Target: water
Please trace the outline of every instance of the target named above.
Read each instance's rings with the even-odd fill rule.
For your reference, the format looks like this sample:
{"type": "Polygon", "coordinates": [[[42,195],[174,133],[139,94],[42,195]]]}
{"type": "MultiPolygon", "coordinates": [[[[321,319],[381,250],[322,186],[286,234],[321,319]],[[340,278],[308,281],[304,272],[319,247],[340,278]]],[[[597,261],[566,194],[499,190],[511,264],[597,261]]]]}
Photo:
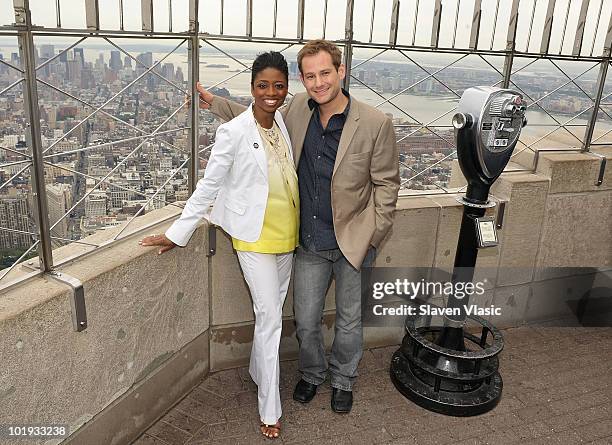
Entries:
{"type": "MultiPolygon", "coordinates": [[[[397,107],[387,103],[379,106],[379,110],[409,122],[418,122],[432,126],[450,124],[454,109],[459,101],[450,91],[448,96],[441,96],[406,94],[395,97],[392,101],[397,107]]],[[[218,84],[228,89],[234,96],[250,96],[250,72],[237,73],[246,67],[222,54],[214,55],[202,53],[200,71],[200,81],[207,87],[218,84]],[[211,64],[227,64],[228,68],[210,68],[211,64]],[[224,81],[231,76],[236,76],[228,81],[224,81]]],[[[523,131],[524,135],[534,137],[541,136],[551,131],[558,125],[552,118],[534,105],[527,113],[529,124],[523,131]]],[[[590,114],[590,110],[578,118],[572,119],[573,116],[556,113],[551,113],[562,125],[570,120],[569,125],[577,125],[570,129],[577,135],[582,138],[590,114]]],[[[351,84],[351,93],[357,98],[372,106],[378,106],[384,99],[356,82],[351,84]]],[[[174,63],[175,69],[180,66],[186,79],[188,75],[188,58],[186,49],[182,48],[166,58],[163,63],[174,63]]],[[[110,58],[110,49],[106,50],[84,48],[85,59],[93,63],[101,52],[107,65],[110,58]]],[[[289,91],[294,94],[305,91],[299,79],[291,78],[289,84],[289,91]]],[[[612,129],[612,121],[598,121],[596,134],[612,129]]],[[[575,144],[579,142],[562,129],[554,134],[567,134],[568,144],[575,144]]],[[[246,66],[251,66],[252,60],[246,56],[235,57],[246,66]]],[[[161,60],[166,54],[162,52],[153,52],[153,61],[161,60]]],[[[6,47],[0,49],[6,56],[16,49],[6,47]]],[[[384,93],[384,97],[390,97],[394,94],[384,93]]],[[[137,64],[132,60],[132,69],[137,64]]],[[[606,141],[612,138],[607,136],[606,141]]],[[[121,58],[126,58],[122,53],[121,58]]],[[[133,56],[138,55],[134,51],[133,56]]]]}

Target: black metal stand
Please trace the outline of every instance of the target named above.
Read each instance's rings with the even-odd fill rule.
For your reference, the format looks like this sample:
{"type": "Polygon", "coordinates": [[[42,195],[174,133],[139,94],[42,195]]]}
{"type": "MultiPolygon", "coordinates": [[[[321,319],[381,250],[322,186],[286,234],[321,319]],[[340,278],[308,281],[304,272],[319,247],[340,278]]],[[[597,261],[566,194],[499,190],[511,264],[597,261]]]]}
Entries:
{"type": "MultiPolygon", "coordinates": [[[[453,295],[448,300],[447,308],[458,308],[459,315],[446,315],[441,326],[431,326],[431,320],[422,316],[408,317],[405,327],[407,331],[400,348],[393,355],[390,372],[393,383],[403,395],[426,409],[448,415],[459,416],[471,416],[480,414],[495,408],[501,397],[503,384],[498,369],[498,355],[503,348],[503,340],[500,332],[485,320],[477,316],[467,316],[463,307],[469,303],[469,297],[460,300],[453,295]],[[480,327],[480,337],[468,333],[464,329],[466,318],[480,327]]],[[[478,245],[474,218],[484,216],[489,188],[474,191],[469,187],[464,203],[464,209],[453,273],[453,282],[472,282],[478,251],[478,245]]]]}

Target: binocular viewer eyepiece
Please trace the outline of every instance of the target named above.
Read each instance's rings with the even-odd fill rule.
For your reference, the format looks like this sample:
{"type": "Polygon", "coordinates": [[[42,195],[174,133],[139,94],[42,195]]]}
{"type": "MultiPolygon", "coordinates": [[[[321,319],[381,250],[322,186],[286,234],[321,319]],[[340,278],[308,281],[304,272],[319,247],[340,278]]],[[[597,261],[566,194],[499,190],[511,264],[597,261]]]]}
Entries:
{"type": "Polygon", "coordinates": [[[459,164],[468,184],[466,200],[476,203],[485,203],[490,187],[506,166],[517,143],[521,130],[527,123],[525,116],[526,106],[520,93],[511,90],[488,87],[474,87],[466,90],[460,100],[457,113],[452,117],[452,124],[455,129],[459,164]]]}

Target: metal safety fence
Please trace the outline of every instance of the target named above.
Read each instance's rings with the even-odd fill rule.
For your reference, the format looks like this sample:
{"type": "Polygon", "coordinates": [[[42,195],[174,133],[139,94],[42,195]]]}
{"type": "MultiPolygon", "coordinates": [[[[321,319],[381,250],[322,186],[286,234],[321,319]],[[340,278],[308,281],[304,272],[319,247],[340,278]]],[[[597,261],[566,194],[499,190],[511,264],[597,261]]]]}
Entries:
{"type": "Polygon", "coordinates": [[[286,0],[87,0],[77,3],[66,0],[2,0],[10,6],[0,9],[0,246],[0,290],[91,253],[144,228],[133,223],[147,211],[187,199],[205,167],[218,121],[208,113],[199,113],[195,98],[198,79],[211,90],[248,102],[250,64],[258,51],[274,49],[284,53],[290,65],[290,92],[301,91],[296,53],[306,40],[325,37],[340,45],[347,74],[342,85],[350,94],[392,116],[400,150],[402,194],[453,193],[462,190],[452,183],[451,173],[456,151],[450,119],[465,88],[485,84],[515,89],[527,99],[529,130],[524,132],[508,169],[512,171],[534,171],[540,150],[570,150],[598,155],[595,147],[612,144],[612,85],[608,73],[612,43],[612,2],[605,0],[286,0]],[[78,252],[54,257],[54,249],[69,243],[83,246],[78,252]],[[87,236],[120,225],[111,236],[98,243],[87,236]]]}

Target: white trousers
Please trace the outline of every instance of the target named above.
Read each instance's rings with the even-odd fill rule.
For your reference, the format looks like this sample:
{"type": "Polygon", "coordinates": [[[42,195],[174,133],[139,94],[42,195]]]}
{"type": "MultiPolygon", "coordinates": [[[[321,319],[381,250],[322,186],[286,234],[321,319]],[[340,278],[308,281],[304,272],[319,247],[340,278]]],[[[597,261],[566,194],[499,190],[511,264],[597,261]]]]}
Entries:
{"type": "Polygon", "coordinates": [[[281,337],[282,321],[282,308],[286,297],[290,279],[292,265],[293,253],[279,254],[267,254],[252,252],[237,251],[238,257],[246,281],[249,287],[252,299],[255,316],[255,325],[250,362],[249,372],[253,380],[258,386],[258,405],[260,418],[263,423],[273,425],[278,421],[282,414],[279,388],[279,345],[281,337]]]}

